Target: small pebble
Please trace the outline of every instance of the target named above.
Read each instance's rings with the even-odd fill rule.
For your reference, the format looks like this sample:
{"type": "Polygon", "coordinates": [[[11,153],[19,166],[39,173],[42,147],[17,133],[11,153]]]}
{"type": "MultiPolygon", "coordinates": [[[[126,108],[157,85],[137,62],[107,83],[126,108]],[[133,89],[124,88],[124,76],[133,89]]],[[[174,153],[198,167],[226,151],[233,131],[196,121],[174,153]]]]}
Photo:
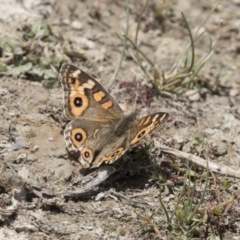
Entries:
{"type": "Polygon", "coordinates": [[[214,155],[221,156],[227,153],[227,151],[228,147],[226,143],[221,141],[218,141],[213,144],[214,150],[214,155]]]}
{"type": "Polygon", "coordinates": [[[188,90],[185,94],[185,96],[187,96],[189,100],[194,102],[195,101],[199,101],[201,96],[200,97],[200,92],[199,94],[198,90],[188,90]]]}
{"type": "Polygon", "coordinates": [[[70,24],[70,20],[68,19],[63,19],[62,22],[62,24],[67,25],[69,25],[70,24]]]}
{"type": "Polygon", "coordinates": [[[28,179],[29,177],[29,172],[27,168],[24,167],[18,171],[18,175],[22,178],[24,179],[28,179]]]}
{"type": "Polygon", "coordinates": [[[18,156],[14,161],[14,163],[19,164],[23,162],[24,160],[25,162],[27,158],[27,154],[26,153],[22,153],[19,155],[18,156]]]}
{"type": "Polygon", "coordinates": [[[11,148],[12,145],[5,140],[2,140],[0,143],[0,148],[11,148]]]}
{"type": "Polygon", "coordinates": [[[239,94],[239,89],[238,88],[234,88],[230,90],[229,95],[232,97],[238,96],[239,94]]]}
{"type": "Polygon", "coordinates": [[[73,21],[71,25],[71,27],[75,30],[82,30],[83,25],[82,24],[81,22],[77,21],[73,21]]]}
{"type": "Polygon", "coordinates": [[[3,96],[7,95],[8,94],[8,90],[4,88],[1,88],[0,91],[0,95],[3,96]]]}
{"type": "Polygon", "coordinates": [[[39,147],[38,145],[34,145],[32,149],[32,152],[34,152],[38,151],[39,147]]]}
{"type": "Polygon", "coordinates": [[[102,192],[101,192],[98,194],[97,195],[95,198],[95,201],[99,201],[103,198],[104,198],[106,194],[102,192]]]}

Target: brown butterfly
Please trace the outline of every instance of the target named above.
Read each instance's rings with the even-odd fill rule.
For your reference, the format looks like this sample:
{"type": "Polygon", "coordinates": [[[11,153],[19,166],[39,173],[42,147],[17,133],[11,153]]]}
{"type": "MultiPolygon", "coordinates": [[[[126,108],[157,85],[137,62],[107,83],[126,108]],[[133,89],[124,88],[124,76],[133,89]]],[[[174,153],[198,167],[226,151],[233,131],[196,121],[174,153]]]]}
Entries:
{"type": "Polygon", "coordinates": [[[106,89],[94,78],[80,69],[72,65],[66,64],[61,67],[60,74],[61,82],[64,92],[64,108],[66,117],[70,121],[66,127],[64,132],[64,136],[67,147],[70,151],[80,151],[80,161],[84,168],[92,168],[100,166],[103,163],[112,163],[122,156],[128,150],[137,144],[148,134],[154,131],[168,119],[169,114],[164,112],[158,112],[144,117],[138,120],[136,118],[136,111],[129,115],[125,115],[116,101],[106,89]]]}

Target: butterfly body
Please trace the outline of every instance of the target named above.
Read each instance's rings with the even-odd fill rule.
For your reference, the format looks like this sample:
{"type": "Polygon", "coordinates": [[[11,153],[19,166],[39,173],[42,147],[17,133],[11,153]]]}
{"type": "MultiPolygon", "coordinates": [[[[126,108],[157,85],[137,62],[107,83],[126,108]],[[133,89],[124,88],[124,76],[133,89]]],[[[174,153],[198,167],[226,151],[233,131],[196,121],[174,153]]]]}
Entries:
{"type": "Polygon", "coordinates": [[[137,113],[134,112],[128,115],[125,115],[116,101],[104,87],[94,78],[80,69],[72,65],[66,64],[61,67],[60,74],[61,82],[64,92],[64,108],[66,117],[70,121],[66,127],[64,132],[64,136],[67,147],[70,151],[80,151],[80,161],[84,168],[92,168],[100,166],[103,163],[112,163],[122,156],[127,150],[139,143],[142,138],[156,129],[168,119],[168,113],[159,112],[146,116],[139,120],[136,119],[137,113]]]}

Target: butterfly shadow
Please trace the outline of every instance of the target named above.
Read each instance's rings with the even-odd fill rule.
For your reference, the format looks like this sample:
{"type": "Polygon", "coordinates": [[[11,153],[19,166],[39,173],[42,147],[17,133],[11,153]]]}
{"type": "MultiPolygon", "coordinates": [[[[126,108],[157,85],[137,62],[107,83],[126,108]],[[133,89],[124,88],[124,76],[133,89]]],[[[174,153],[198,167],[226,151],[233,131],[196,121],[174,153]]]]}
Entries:
{"type": "MultiPolygon", "coordinates": [[[[73,185],[75,185],[77,190],[70,192],[63,193],[65,197],[78,198],[88,198],[96,195],[101,192],[107,192],[114,188],[117,192],[136,191],[141,191],[154,184],[154,180],[159,172],[160,170],[159,164],[153,162],[153,158],[145,148],[141,145],[134,148],[126,153],[118,160],[114,163],[110,165],[103,165],[98,168],[92,169],[81,169],[80,174],[85,177],[78,178],[73,180],[73,185]]],[[[162,156],[160,155],[155,157],[158,158],[162,156]]],[[[77,156],[75,153],[74,157],[74,158],[77,156]]],[[[70,156],[73,157],[72,153],[70,156]]]]}

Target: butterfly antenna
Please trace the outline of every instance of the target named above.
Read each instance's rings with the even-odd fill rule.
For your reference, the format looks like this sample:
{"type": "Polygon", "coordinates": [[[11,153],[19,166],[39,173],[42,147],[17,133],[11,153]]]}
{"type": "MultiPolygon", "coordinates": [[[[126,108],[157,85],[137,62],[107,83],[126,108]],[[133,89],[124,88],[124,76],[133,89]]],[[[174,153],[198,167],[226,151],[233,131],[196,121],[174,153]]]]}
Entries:
{"type": "Polygon", "coordinates": [[[137,83],[137,86],[135,99],[133,107],[133,111],[137,110],[136,109],[136,106],[138,94],[139,83],[137,83]]]}

